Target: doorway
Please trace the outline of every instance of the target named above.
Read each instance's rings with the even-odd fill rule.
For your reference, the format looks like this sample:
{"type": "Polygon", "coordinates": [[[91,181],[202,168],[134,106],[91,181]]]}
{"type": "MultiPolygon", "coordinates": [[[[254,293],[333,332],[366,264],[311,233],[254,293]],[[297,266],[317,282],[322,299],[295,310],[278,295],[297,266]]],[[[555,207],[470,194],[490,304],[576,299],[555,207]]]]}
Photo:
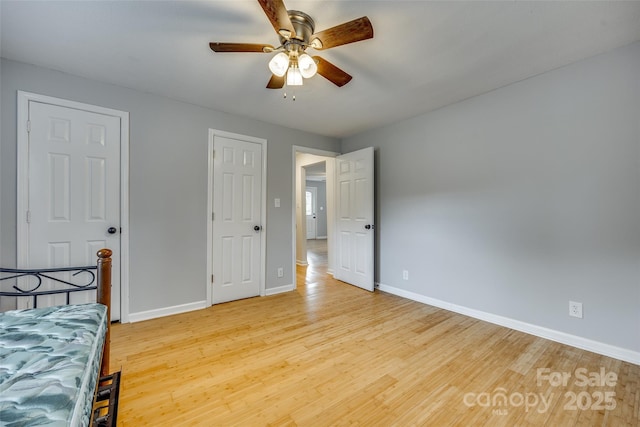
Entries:
{"type": "MultiPolygon", "coordinates": [[[[326,168],[327,208],[327,272],[337,279],[369,291],[374,291],[374,202],[373,204],[374,149],[370,147],[345,154],[340,154],[293,146],[294,163],[294,236],[293,271],[299,266],[308,266],[306,206],[306,179],[307,169],[312,170],[315,164],[324,163],[326,168]]],[[[297,284],[297,274],[294,283],[294,289],[297,284]]]]}
{"type": "Polygon", "coordinates": [[[374,236],[375,232],[374,215],[374,150],[372,146],[343,154],[336,158],[336,181],[335,185],[336,193],[336,231],[337,241],[335,253],[336,265],[334,272],[334,278],[372,292],[375,290],[374,277],[375,264],[374,259],[374,236]]]}
{"type": "Polygon", "coordinates": [[[339,153],[293,146],[294,164],[294,206],[293,217],[294,221],[293,270],[295,271],[298,266],[306,267],[314,263],[314,268],[321,262],[323,272],[333,274],[333,239],[334,207],[333,193],[334,189],[335,157],[339,153]],[[315,213],[315,218],[310,219],[314,221],[315,229],[314,237],[309,233],[308,214],[315,213]],[[315,200],[315,208],[310,206],[308,211],[307,188],[315,200]]]}
{"type": "Polygon", "coordinates": [[[305,172],[305,183],[306,189],[305,193],[306,233],[306,244],[307,252],[306,259],[310,267],[317,269],[321,268],[326,271],[328,267],[327,222],[327,187],[326,160],[324,161],[304,166],[305,172]]]}

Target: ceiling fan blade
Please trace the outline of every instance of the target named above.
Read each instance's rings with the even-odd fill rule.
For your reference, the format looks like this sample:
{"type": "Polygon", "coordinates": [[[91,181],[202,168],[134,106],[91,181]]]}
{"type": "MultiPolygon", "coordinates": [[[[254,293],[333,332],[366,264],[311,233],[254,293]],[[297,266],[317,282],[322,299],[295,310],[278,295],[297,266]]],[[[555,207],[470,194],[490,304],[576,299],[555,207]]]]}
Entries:
{"type": "Polygon", "coordinates": [[[279,77],[275,75],[272,75],[272,76],[268,83],[266,87],[270,89],[279,89],[283,87],[285,82],[285,76],[279,77]]]}
{"type": "Polygon", "coordinates": [[[317,33],[312,36],[311,46],[319,50],[325,49],[373,38],[373,28],[369,20],[366,16],[342,24],[317,33]],[[316,38],[320,43],[314,43],[316,38]]]}
{"type": "Polygon", "coordinates": [[[264,44],[236,43],[212,42],[209,45],[211,49],[215,52],[219,53],[234,52],[255,52],[266,53],[271,52],[275,49],[272,45],[264,44]]]}
{"type": "Polygon", "coordinates": [[[321,75],[339,87],[341,87],[348,83],[353,77],[331,63],[318,56],[313,57],[317,64],[317,73],[321,75]]]}
{"type": "Polygon", "coordinates": [[[287,39],[294,37],[296,33],[289,17],[288,12],[282,0],[258,0],[266,15],[277,33],[287,39]]]}

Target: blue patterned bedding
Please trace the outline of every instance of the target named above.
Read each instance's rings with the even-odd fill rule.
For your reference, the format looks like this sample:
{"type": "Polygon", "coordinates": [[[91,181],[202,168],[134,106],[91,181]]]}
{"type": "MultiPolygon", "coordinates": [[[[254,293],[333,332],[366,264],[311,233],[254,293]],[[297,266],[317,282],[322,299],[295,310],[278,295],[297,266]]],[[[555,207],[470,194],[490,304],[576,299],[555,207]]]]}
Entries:
{"type": "Polygon", "coordinates": [[[0,313],[0,426],[89,426],[94,394],[99,375],[103,345],[107,326],[106,306],[95,303],[12,311],[0,313]]]}

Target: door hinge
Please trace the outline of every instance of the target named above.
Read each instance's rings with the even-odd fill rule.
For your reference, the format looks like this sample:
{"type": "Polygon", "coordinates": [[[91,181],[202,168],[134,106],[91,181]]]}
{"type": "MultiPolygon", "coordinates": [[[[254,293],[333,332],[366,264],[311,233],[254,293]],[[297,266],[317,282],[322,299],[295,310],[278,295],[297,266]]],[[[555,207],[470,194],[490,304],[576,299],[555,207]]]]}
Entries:
{"type": "Polygon", "coordinates": [[[26,129],[28,133],[31,131],[31,121],[29,120],[27,120],[26,125],[26,129]]]}
{"type": "Polygon", "coordinates": [[[211,278],[211,283],[214,283],[214,276],[212,273],[211,278]]]}
{"type": "Polygon", "coordinates": [[[26,222],[29,223],[31,222],[31,212],[32,211],[28,210],[26,212],[26,222]]]}
{"type": "Polygon", "coordinates": [[[215,217],[215,214],[212,212],[211,220],[214,221],[215,217]]]}

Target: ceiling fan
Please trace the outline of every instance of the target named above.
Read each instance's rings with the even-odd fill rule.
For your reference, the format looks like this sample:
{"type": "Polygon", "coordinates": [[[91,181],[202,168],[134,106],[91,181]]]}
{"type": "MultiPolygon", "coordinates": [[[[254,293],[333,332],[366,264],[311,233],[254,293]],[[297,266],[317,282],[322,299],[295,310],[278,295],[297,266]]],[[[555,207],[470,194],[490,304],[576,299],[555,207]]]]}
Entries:
{"type": "Polygon", "coordinates": [[[287,10],[282,0],[258,0],[273,27],[278,34],[281,44],[277,47],[267,44],[211,42],[209,47],[216,53],[240,52],[277,53],[269,62],[269,68],[273,74],[266,87],[270,89],[279,89],[288,86],[299,86],[303,84],[303,78],[309,78],[318,73],[339,87],[345,86],[353,77],[320,56],[311,56],[305,52],[308,48],[323,50],[372,38],[373,34],[373,28],[368,18],[365,16],[316,33],[314,20],[308,15],[302,12],[293,10],[287,10]]]}

